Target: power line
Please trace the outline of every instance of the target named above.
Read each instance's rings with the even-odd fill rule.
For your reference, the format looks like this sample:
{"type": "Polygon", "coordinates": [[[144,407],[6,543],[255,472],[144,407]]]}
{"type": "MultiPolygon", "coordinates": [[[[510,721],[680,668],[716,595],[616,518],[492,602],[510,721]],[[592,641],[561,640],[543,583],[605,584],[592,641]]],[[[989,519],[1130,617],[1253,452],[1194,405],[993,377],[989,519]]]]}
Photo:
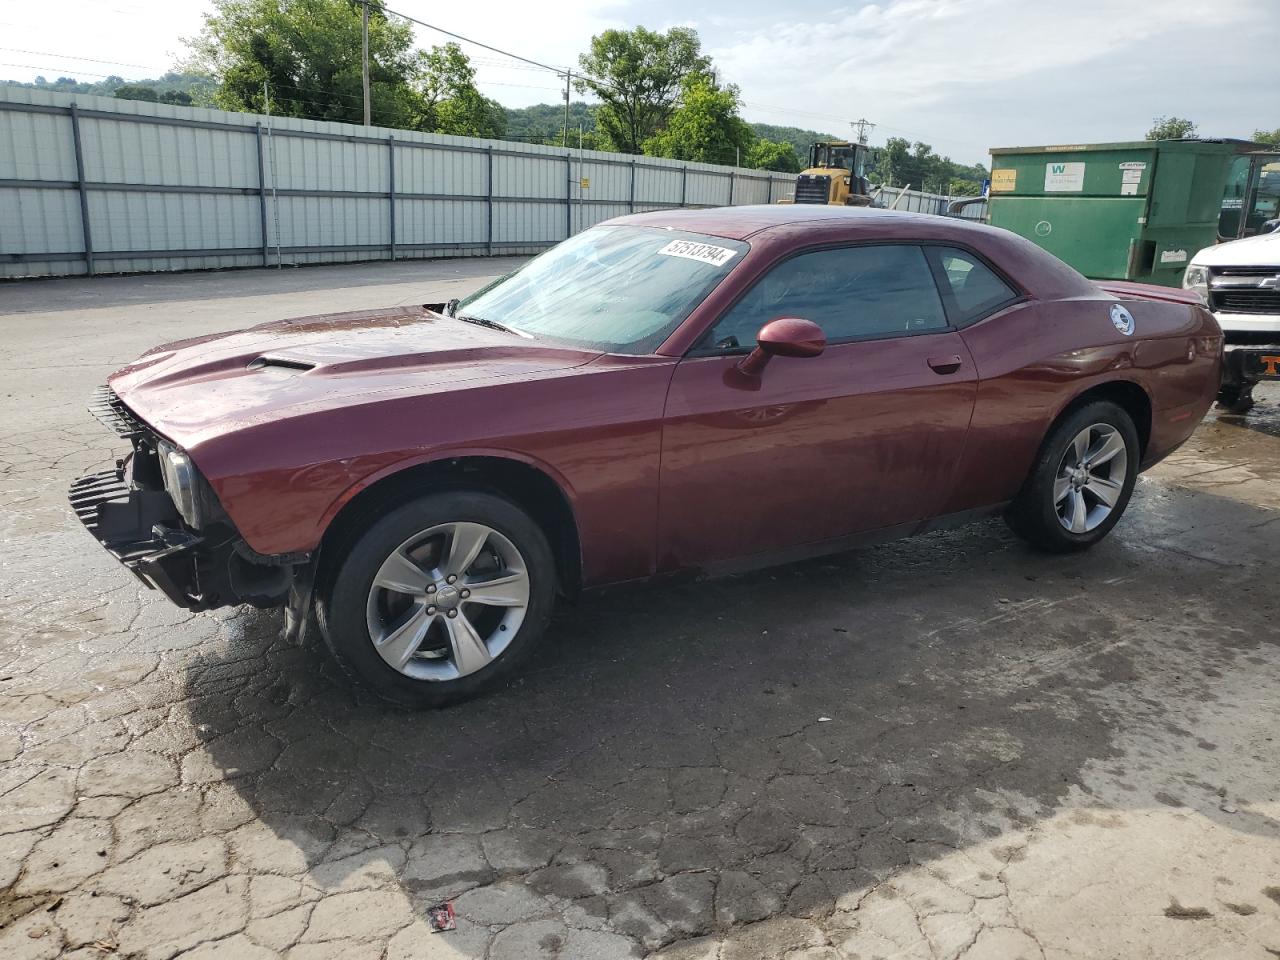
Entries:
{"type": "Polygon", "coordinates": [[[56,52],[0,47],[0,50],[28,55],[47,56],[63,59],[100,64],[127,67],[131,67],[150,70],[159,69],[153,65],[146,65],[105,60],[61,54],[56,52]]]}
{"type": "MultiPolygon", "coordinates": [[[[0,66],[52,72],[63,71],[70,69],[64,66],[55,67],[48,65],[38,65],[19,63],[0,62],[0,66]]],[[[105,79],[115,75],[109,75],[71,68],[71,72],[84,76],[94,77],[105,79]]],[[[76,79],[73,77],[66,77],[66,79],[76,79]]]]}
{"type": "Polygon", "coordinates": [[[395,10],[390,9],[371,0],[371,4],[385,14],[390,14],[450,37],[522,62],[562,75],[568,72],[568,68],[557,67],[516,54],[470,38],[395,10]]]}

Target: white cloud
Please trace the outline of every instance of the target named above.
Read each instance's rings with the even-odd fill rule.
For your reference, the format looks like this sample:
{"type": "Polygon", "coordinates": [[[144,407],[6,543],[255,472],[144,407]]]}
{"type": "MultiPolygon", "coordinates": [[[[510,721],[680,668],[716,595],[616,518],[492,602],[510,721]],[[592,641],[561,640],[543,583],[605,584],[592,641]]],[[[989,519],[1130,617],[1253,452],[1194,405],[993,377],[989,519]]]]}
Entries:
{"type": "MultiPolygon", "coordinates": [[[[1007,142],[1012,134],[1001,130],[1038,129],[1025,121],[1033,113],[1049,128],[1060,103],[1078,89],[1096,115],[1133,110],[1142,125],[1150,122],[1151,110],[1173,112],[1231,70],[1269,74],[1256,93],[1258,124],[1264,123],[1264,99],[1275,90],[1274,64],[1280,27],[1273,0],[1219,0],[1210,9],[1200,0],[1164,0],[1160,4],[1089,0],[1058,4],[1033,0],[889,0],[850,11],[824,11],[821,17],[795,15],[765,26],[720,36],[711,51],[727,78],[739,84],[748,105],[757,98],[769,107],[792,106],[798,111],[789,121],[775,111],[758,110],[756,118],[781,123],[802,123],[806,114],[836,117],[867,117],[884,123],[878,136],[902,133],[974,160],[981,146],[1007,142]],[[1251,63],[1245,46],[1269,30],[1271,55],[1251,63]],[[1095,89],[1098,75],[1133,74],[1132,80],[1109,91],[1095,89]],[[946,121],[947,116],[973,109],[975,99],[989,112],[968,115],[964,124],[946,121]],[[1004,103],[997,114],[989,108],[1004,103]]],[[[1040,142],[1065,139],[1046,131],[1040,142]]],[[[1144,125],[1127,136],[1141,136],[1144,125]]]]}

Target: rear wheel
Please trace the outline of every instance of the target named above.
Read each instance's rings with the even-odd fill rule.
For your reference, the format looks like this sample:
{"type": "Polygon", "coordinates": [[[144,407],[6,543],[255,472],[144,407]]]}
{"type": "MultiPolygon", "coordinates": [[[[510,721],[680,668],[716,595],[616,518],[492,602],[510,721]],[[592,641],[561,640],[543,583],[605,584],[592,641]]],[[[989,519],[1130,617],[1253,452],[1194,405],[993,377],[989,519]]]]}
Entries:
{"type": "Polygon", "coordinates": [[[423,497],[391,510],[355,541],[320,590],[318,612],[325,637],[338,662],[382,698],[407,707],[443,706],[472,696],[506,679],[545,631],[554,601],[556,579],[553,556],[545,535],[532,519],[508,500],[486,493],[450,492],[423,497]]]}
{"type": "Polygon", "coordinates": [[[1120,406],[1107,401],[1094,401],[1071,412],[1052,428],[1029,478],[1005,517],[1013,530],[1035,547],[1059,553],[1086,549],[1105,537],[1118,521],[1128,503],[1137,477],[1140,441],[1131,417],[1120,406]]]}

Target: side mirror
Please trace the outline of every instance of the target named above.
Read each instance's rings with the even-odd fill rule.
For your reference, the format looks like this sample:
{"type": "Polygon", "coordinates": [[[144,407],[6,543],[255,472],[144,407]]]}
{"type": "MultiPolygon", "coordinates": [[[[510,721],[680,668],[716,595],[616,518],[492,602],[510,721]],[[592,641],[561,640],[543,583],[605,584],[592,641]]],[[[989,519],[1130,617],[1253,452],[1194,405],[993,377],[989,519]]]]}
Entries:
{"type": "Polygon", "coordinates": [[[821,328],[811,321],[799,318],[778,318],[764,325],[757,334],[757,347],[739,363],[738,368],[743,374],[758,377],[773,356],[801,358],[818,356],[824,351],[826,344],[825,336],[821,328]]]}

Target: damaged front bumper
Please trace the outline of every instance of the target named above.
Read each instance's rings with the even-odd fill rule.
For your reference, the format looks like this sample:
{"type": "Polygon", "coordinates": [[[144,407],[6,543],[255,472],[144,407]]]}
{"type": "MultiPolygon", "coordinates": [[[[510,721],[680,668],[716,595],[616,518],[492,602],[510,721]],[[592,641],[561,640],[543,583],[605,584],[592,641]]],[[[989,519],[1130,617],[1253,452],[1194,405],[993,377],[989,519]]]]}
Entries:
{"type": "Polygon", "coordinates": [[[132,453],[109,470],[85,475],[71,484],[68,497],[78,519],[102,546],[150,588],[158,589],[179,606],[196,611],[246,603],[262,607],[283,605],[300,580],[309,583],[311,559],[308,555],[263,556],[250,549],[222,509],[211,487],[193,471],[189,488],[200,507],[189,524],[168,491],[159,459],[161,449],[176,449],[135,416],[113,391],[104,386],[94,396],[88,409],[102,422],[133,445],[132,453]]]}
{"type": "Polygon", "coordinates": [[[115,469],[86,475],[71,483],[69,499],[76,516],[102,546],[149,587],[161,590],[174,604],[195,610],[206,608],[197,589],[196,551],[206,543],[205,537],[182,530],[172,500],[165,491],[133,488],[128,476],[128,462],[119,460],[115,469]]]}

